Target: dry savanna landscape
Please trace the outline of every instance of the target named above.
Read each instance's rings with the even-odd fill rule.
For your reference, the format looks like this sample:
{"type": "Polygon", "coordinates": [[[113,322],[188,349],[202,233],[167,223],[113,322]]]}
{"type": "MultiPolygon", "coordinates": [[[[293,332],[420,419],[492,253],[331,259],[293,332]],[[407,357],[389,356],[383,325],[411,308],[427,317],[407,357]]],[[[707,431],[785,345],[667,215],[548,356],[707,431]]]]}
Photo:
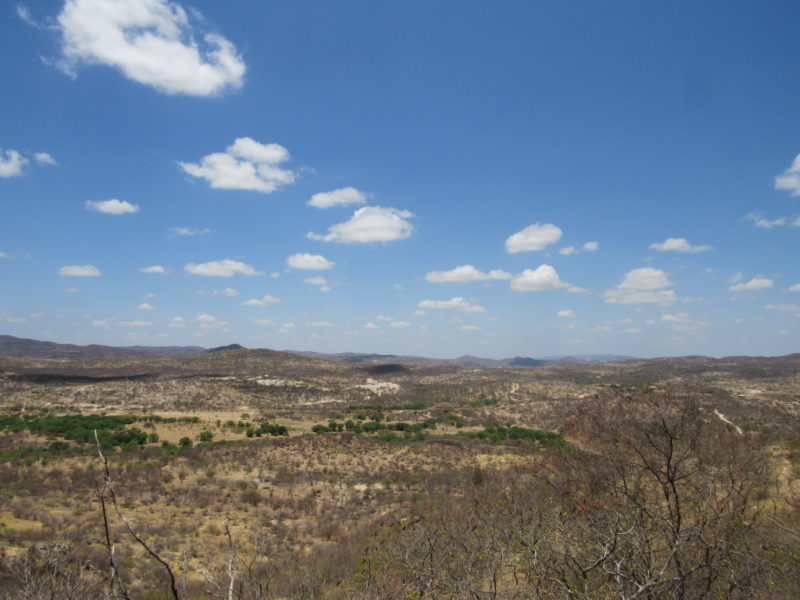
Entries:
{"type": "Polygon", "coordinates": [[[415,358],[348,355],[323,358],[237,347],[183,353],[95,352],[56,345],[47,348],[11,338],[0,361],[0,594],[5,598],[255,599],[280,598],[795,598],[800,591],[800,484],[800,356],[712,359],[699,357],[601,362],[559,360],[522,367],[491,367],[415,358]]]}

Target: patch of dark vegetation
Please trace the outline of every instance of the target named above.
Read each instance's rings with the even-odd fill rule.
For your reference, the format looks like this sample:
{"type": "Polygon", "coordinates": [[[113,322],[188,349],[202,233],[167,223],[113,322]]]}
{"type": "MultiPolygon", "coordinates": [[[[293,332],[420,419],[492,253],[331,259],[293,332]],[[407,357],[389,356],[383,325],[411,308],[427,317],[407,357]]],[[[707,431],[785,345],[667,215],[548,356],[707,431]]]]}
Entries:
{"type": "Polygon", "coordinates": [[[131,375],[114,375],[106,376],[76,375],[49,373],[17,373],[6,376],[12,381],[22,383],[28,383],[40,385],[61,384],[83,384],[104,383],[124,381],[141,381],[155,378],[155,375],[147,373],[131,375]]]}
{"type": "Polygon", "coordinates": [[[376,365],[364,368],[369,375],[373,376],[400,373],[407,373],[411,370],[409,368],[399,364],[384,364],[380,365],[376,365]]]}
{"type": "Polygon", "coordinates": [[[211,348],[206,351],[208,353],[214,353],[232,350],[245,350],[246,348],[237,343],[228,345],[211,348]]]}

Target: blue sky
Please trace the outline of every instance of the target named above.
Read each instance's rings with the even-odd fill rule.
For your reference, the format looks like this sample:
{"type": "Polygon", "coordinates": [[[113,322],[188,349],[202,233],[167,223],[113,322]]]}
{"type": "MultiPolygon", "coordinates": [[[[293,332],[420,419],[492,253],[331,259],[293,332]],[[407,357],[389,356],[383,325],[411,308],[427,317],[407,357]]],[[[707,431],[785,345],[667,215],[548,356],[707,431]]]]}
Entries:
{"type": "Polygon", "coordinates": [[[3,88],[0,113],[0,332],[71,343],[215,346],[230,343],[279,349],[404,353],[446,357],[470,353],[490,357],[612,353],[640,356],[796,353],[800,331],[800,81],[798,74],[800,5],[786,2],[530,2],[416,1],[168,2],[164,0],[33,0],[6,7],[0,17],[3,88]]]}

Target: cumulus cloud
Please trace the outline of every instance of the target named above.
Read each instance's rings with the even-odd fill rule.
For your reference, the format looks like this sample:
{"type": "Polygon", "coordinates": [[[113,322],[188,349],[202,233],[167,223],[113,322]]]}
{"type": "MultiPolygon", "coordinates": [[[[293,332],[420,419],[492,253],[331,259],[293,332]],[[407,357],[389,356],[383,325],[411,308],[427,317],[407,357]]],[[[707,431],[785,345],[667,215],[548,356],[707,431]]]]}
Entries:
{"type": "Polygon", "coordinates": [[[6,158],[3,158],[3,154],[0,154],[0,177],[4,177],[4,178],[21,175],[23,167],[28,163],[28,160],[21,156],[20,152],[13,150],[6,150],[4,153],[6,158]]]}
{"type": "Polygon", "coordinates": [[[796,283],[798,284],[794,284],[788,287],[788,291],[793,292],[800,292],[800,283],[796,283]]]}
{"type": "Polygon", "coordinates": [[[138,270],[143,273],[160,274],[166,274],[167,270],[163,266],[159,265],[152,265],[154,266],[144,267],[138,270]]]}
{"type": "Polygon", "coordinates": [[[711,250],[713,247],[706,245],[693,246],[684,238],[669,238],[661,243],[654,243],[650,244],[649,248],[659,251],[671,251],[689,253],[696,253],[711,250]]]}
{"type": "Polygon", "coordinates": [[[367,198],[365,194],[353,187],[348,187],[326,192],[322,192],[313,195],[307,204],[319,208],[327,208],[340,205],[361,204],[365,203],[367,198]]]}
{"type": "Polygon", "coordinates": [[[148,311],[155,310],[155,307],[150,304],[146,302],[141,304],[136,307],[140,310],[148,311]]]}
{"type": "Polygon", "coordinates": [[[220,295],[228,297],[235,297],[239,295],[239,292],[233,288],[228,287],[221,290],[217,290],[211,291],[212,295],[220,295]]]}
{"type": "Polygon", "coordinates": [[[327,259],[321,255],[315,255],[308,253],[300,253],[290,256],[287,260],[287,265],[291,268],[302,270],[327,270],[334,267],[335,263],[327,259]]]}
{"type": "Polygon", "coordinates": [[[673,285],[664,271],[647,267],[634,269],[628,272],[621,283],[615,288],[604,293],[607,303],[627,304],[652,303],[669,304],[677,300],[674,290],[662,289],[673,285]]]}
{"type": "Polygon", "coordinates": [[[207,180],[212,188],[256,191],[267,194],[274,192],[279,186],[294,183],[296,176],[295,172],[278,166],[289,159],[289,153],[285,148],[275,143],[263,144],[248,137],[238,139],[223,152],[210,154],[202,157],[199,164],[178,162],[182,169],[191,176],[207,180]]]}
{"type": "Polygon", "coordinates": [[[679,312],[675,314],[666,314],[662,315],[660,320],[663,322],[672,323],[689,323],[691,320],[688,313],[683,312],[679,312]]]}
{"type": "Polygon", "coordinates": [[[415,229],[407,219],[414,217],[410,211],[387,207],[371,206],[361,208],[355,211],[352,218],[348,221],[334,225],[328,228],[328,234],[307,233],[307,238],[329,242],[350,244],[394,241],[409,238],[415,229]]]}
{"type": "Polygon", "coordinates": [[[169,229],[173,236],[192,236],[208,234],[211,230],[207,228],[196,228],[178,227],[174,227],[169,229]]]}
{"type": "Polygon", "coordinates": [[[185,328],[187,325],[185,320],[181,317],[175,317],[171,319],[167,327],[174,328],[185,328]]]}
{"type": "Polygon", "coordinates": [[[277,298],[270,295],[266,295],[259,299],[250,299],[242,303],[243,306],[254,306],[264,308],[272,304],[276,304],[281,302],[281,300],[277,298]]]}
{"type": "Polygon", "coordinates": [[[484,307],[472,303],[472,302],[461,297],[455,297],[450,300],[444,301],[424,300],[418,303],[418,307],[421,309],[448,309],[455,310],[466,313],[478,313],[487,312],[484,307]]]}
{"type": "Polygon", "coordinates": [[[487,272],[480,271],[472,265],[462,265],[448,271],[431,271],[425,275],[425,280],[432,283],[468,283],[477,281],[494,280],[507,280],[512,278],[511,274],[501,270],[494,270],[487,272]]]}
{"type": "Polygon", "coordinates": [[[212,329],[227,325],[227,323],[219,319],[215,316],[208,314],[204,313],[197,316],[194,320],[197,323],[202,327],[208,329],[212,329]]]}
{"type": "Polygon", "coordinates": [[[229,259],[225,259],[220,261],[213,261],[199,264],[193,263],[187,264],[184,268],[187,273],[206,276],[226,277],[230,277],[236,274],[249,275],[247,276],[261,275],[262,273],[258,271],[252,266],[242,262],[229,259]]]}
{"type": "Polygon", "coordinates": [[[568,286],[568,284],[560,280],[559,275],[553,267],[544,263],[535,270],[527,269],[513,278],[510,285],[511,289],[521,292],[536,291],[543,291],[552,290],[568,286]]]}
{"type": "Polygon", "coordinates": [[[57,20],[62,36],[62,69],[73,75],[81,63],[105,65],[119,70],[128,78],[139,83],[151,86],[164,93],[200,96],[210,96],[229,88],[241,87],[246,67],[233,44],[221,35],[201,32],[195,28],[186,12],[179,4],[165,0],[67,0],[57,20]]]}
{"type": "Polygon", "coordinates": [[[577,317],[576,313],[573,310],[567,309],[559,311],[558,310],[557,316],[560,318],[575,318],[577,317]]]}
{"type": "Polygon", "coordinates": [[[507,252],[512,253],[516,253],[526,251],[538,251],[543,249],[547,246],[558,242],[562,236],[562,232],[560,228],[552,224],[542,224],[537,223],[527,227],[519,232],[512,235],[506,240],[505,245],[507,252]]]}
{"type": "Polygon", "coordinates": [[[584,251],[587,252],[592,252],[596,251],[599,247],[599,243],[594,241],[590,241],[583,244],[580,249],[572,245],[559,249],[559,253],[563,255],[569,255],[578,254],[584,251]]]}
{"type": "Polygon", "coordinates": [[[326,277],[316,276],[314,277],[309,277],[304,279],[304,283],[311,285],[323,286],[328,284],[326,277]]]}
{"type": "Polygon", "coordinates": [[[793,161],[791,166],[780,175],[775,178],[775,188],[781,190],[790,191],[792,196],[800,196],[800,154],[798,154],[793,161]]]}
{"type": "Polygon", "coordinates": [[[459,327],[459,329],[463,331],[477,331],[481,328],[474,325],[472,325],[466,324],[459,327]]]}
{"type": "Polygon", "coordinates": [[[254,319],[251,323],[261,326],[270,326],[275,324],[273,320],[267,319],[254,319]]]}
{"type": "Polygon", "coordinates": [[[86,209],[99,212],[106,214],[119,215],[137,213],[139,210],[139,206],[128,202],[117,199],[112,199],[104,201],[86,201],[85,204],[86,209]]]}
{"type": "Polygon", "coordinates": [[[135,321],[121,321],[116,324],[120,327],[133,328],[142,328],[151,327],[155,324],[151,321],[137,320],[135,321]]]}
{"type": "Polygon", "coordinates": [[[59,268],[59,275],[63,276],[86,277],[94,277],[101,276],[101,271],[96,267],[92,265],[70,265],[59,268]]]}
{"type": "Polygon", "coordinates": [[[390,327],[395,328],[407,328],[411,326],[410,323],[402,321],[392,321],[389,325],[390,327]]]}
{"type": "Polygon", "coordinates": [[[735,292],[752,291],[774,287],[774,279],[760,277],[756,277],[746,282],[733,285],[729,287],[729,291],[735,292]]]}
{"type": "Polygon", "coordinates": [[[37,152],[33,154],[35,159],[39,164],[57,166],[58,164],[56,160],[48,153],[44,152],[37,152]]]}
{"type": "Polygon", "coordinates": [[[768,229],[785,226],[796,227],[800,227],[800,217],[796,217],[793,221],[786,217],[781,217],[772,219],[766,218],[762,212],[754,211],[745,216],[745,220],[752,221],[756,227],[768,229]]]}

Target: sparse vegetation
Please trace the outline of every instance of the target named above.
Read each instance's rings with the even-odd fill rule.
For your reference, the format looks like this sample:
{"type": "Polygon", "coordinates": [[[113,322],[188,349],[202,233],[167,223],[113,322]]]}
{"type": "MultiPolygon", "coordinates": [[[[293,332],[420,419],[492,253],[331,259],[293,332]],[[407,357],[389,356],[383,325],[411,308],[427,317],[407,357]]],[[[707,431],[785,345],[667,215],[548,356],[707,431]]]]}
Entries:
{"type": "Polygon", "coordinates": [[[370,373],[398,386],[393,393],[375,394],[356,387],[365,380],[362,367],[235,350],[197,357],[79,363],[12,360],[0,378],[0,597],[109,598],[109,545],[115,549],[117,597],[123,587],[131,600],[174,597],[169,573],[155,555],[171,567],[179,600],[207,598],[263,599],[604,598],[793,598],[800,594],[798,454],[798,369],[745,364],[742,371],[719,369],[703,379],[692,362],[666,361],[649,373],[641,363],[482,370],[417,366],[370,373]],[[94,441],[95,430],[108,459],[119,516],[105,487],[110,534],[106,542],[98,493],[105,479],[94,441]],[[269,381],[303,382],[303,386],[254,383],[268,371],[269,381]],[[149,376],[123,377],[133,369],[149,376]],[[119,515],[150,549],[148,553],[119,515]]]}

